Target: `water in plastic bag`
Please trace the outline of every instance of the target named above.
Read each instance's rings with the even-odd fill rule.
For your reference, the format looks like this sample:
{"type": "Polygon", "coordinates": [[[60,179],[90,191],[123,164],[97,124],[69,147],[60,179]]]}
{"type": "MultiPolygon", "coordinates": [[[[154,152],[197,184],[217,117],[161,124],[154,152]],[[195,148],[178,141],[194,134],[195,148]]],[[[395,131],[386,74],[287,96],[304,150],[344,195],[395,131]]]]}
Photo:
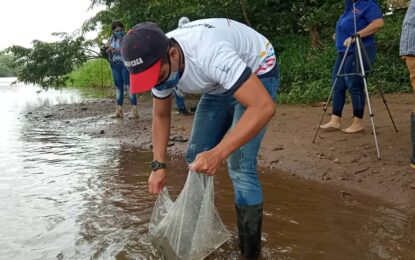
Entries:
{"type": "Polygon", "coordinates": [[[161,255],[168,259],[202,259],[206,257],[228,240],[231,234],[224,225],[214,204],[214,189],[213,176],[189,172],[186,182],[181,192],[175,202],[172,201],[165,186],[156,200],[149,226],[149,230],[153,245],[157,248],[161,255]]]}

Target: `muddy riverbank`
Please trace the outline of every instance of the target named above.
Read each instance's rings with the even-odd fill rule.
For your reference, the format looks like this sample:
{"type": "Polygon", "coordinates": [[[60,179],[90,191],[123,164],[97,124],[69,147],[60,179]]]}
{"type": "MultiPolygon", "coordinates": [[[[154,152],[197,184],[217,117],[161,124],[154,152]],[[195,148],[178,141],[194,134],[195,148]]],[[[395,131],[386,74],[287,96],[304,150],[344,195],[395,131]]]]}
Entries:
{"type": "MultiPolygon", "coordinates": [[[[381,156],[381,160],[377,159],[376,149],[371,129],[371,123],[366,110],[364,132],[350,135],[340,131],[328,132],[320,131],[316,139],[316,143],[312,143],[316,127],[320,120],[323,110],[318,106],[292,105],[278,105],[276,115],[269,125],[269,129],[262,145],[259,158],[259,167],[285,172],[288,178],[306,179],[316,181],[335,188],[341,193],[352,197],[354,191],[380,198],[386,201],[411,210],[415,202],[415,171],[409,167],[410,145],[409,120],[413,102],[413,94],[394,94],[385,96],[399,132],[395,132],[382,100],[377,96],[371,96],[372,106],[381,156]]],[[[139,120],[109,118],[115,107],[113,99],[90,100],[82,103],[52,106],[21,114],[36,125],[53,124],[58,128],[89,134],[97,138],[104,137],[114,137],[124,146],[138,148],[142,150],[151,150],[151,100],[143,95],[139,100],[139,120]]],[[[181,155],[185,150],[192,123],[192,116],[180,116],[173,112],[170,151],[173,155],[181,155]]],[[[346,103],[342,127],[347,127],[351,120],[351,105],[346,103]]],[[[129,107],[128,103],[124,108],[128,113],[129,107]]],[[[328,120],[330,115],[328,113],[324,122],[328,120]]]]}

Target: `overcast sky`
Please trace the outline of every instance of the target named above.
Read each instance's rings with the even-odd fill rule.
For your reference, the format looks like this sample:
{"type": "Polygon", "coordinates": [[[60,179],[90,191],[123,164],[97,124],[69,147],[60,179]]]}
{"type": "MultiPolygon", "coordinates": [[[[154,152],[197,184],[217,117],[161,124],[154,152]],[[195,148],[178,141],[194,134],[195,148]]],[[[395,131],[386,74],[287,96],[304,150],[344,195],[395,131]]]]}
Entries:
{"type": "Polygon", "coordinates": [[[57,38],[50,35],[54,32],[64,32],[71,33],[80,28],[85,20],[95,15],[95,13],[104,8],[96,8],[93,10],[88,10],[91,0],[0,0],[0,24],[1,28],[0,39],[0,50],[13,45],[21,45],[25,47],[31,47],[32,40],[36,39],[44,41],[50,41],[59,40],[57,38]]]}

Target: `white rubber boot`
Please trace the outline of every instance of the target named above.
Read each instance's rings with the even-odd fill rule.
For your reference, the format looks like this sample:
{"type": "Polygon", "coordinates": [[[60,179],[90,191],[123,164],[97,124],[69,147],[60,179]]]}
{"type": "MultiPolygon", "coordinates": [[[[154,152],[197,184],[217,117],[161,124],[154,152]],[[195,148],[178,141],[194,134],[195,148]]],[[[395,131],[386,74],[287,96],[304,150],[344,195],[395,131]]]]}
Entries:
{"type": "Polygon", "coordinates": [[[129,115],[129,119],[137,119],[138,117],[138,110],[137,106],[131,106],[131,114],[129,115]]]}
{"type": "Polygon", "coordinates": [[[115,113],[112,115],[111,114],[111,118],[123,118],[123,115],[122,106],[117,105],[115,113]]]}

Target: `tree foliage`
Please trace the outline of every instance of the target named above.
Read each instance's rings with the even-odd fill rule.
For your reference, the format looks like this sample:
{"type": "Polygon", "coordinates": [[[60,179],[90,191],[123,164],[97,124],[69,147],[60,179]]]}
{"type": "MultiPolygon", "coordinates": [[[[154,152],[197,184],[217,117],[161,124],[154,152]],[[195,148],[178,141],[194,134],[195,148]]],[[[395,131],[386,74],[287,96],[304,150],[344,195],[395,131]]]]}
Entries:
{"type": "Polygon", "coordinates": [[[15,72],[10,68],[10,64],[12,60],[12,57],[9,55],[0,55],[0,77],[11,77],[15,76],[15,72]]]}
{"type": "MultiPolygon", "coordinates": [[[[75,69],[81,68],[81,64],[91,58],[97,57],[98,53],[91,53],[88,49],[92,46],[98,47],[104,39],[108,39],[111,33],[111,23],[115,20],[120,20],[124,23],[127,29],[142,21],[149,21],[156,22],[166,32],[175,29],[180,17],[187,16],[192,20],[213,17],[225,17],[246,23],[269,38],[277,51],[281,65],[282,76],[281,87],[284,92],[293,94],[286,100],[308,100],[320,96],[322,92],[329,90],[325,87],[330,85],[330,72],[335,53],[331,37],[334,32],[336,22],[344,9],[344,0],[295,0],[291,1],[281,0],[203,0],[91,0],[91,7],[103,4],[106,8],[84,23],[81,33],[97,30],[99,34],[96,40],[88,42],[81,36],[69,36],[61,33],[62,40],[57,42],[49,43],[34,41],[32,48],[24,48],[20,46],[13,46],[7,49],[7,54],[11,54],[12,60],[9,67],[16,72],[18,79],[26,83],[34,83],[43,86],[61,86],[68,82],[69,74],[75,69]]],[[[397,56],[397,49],[399,45],[399,36],[404,10],[398,10],[407,6],[407,0],[378,0],[385,13],[391,13],[384,29],[377,33],[379,52],[379,61],[390,61],[387,63],[378,65],[377,79],[379,83],[385,82],[394,75],[397,82],[402,83],[406,75],[398,72],[403,69],[397,56]]],[[[91,77],[80,75],[74,84],[79,85],[87,85],[87,81],[80,81],[91,77]]],[[[94,70],[88,70],[84,66],[82,74],[89,73],[94,70]]],[[[392,92],[396,85],[389,84],[392,92]]],[[[88,68],[99,65],[91,63],[88,68]]]]}
{"type": "Polygon", "coordinates": [[[67,79],[66,75],[72,71],[78,66],[85,62],[90,56],[90,52],[85,46],[89,45],[82,36],[75,38],[63,33],[57,35],[61,37],[62,41],[51,42],[51,43],[34,40],[32,49],[16,45],[7,48],[4,53],[10,54],[12,58],[9,64],[10,68],[16,71],[16,75],[19,81],[26,83],[38,84],[43,87],[48,87],[52,86],[56,87],[63,86],[67,79]]]}
{"type": "MultiPolygon", "coordinates": [[[[108,8],[85,24],[93,28],[97,23],[109,24],[114,20],[120,19],[129,27],[144,21],[150,21],[158,23],[166,32],[177,27],[177,21],[182,16],[188,16],[191,20],[212,17],[226,17],[246,23],[265,35],[269,37],[276,35],[293,34],[309,34],[311,38],[311,44],[316,46],[320,45],[320,33],[324,36],[332,34],[337,20],[344,8],[344,3],[340,0],[327,0],[323,1],[315,0],[295,0],[291,1],[281,0],[264,0],[260,1],[254,0],[207,0],[203,1],[195,0],[143,0],[139,1],[135,0],[91,0],[91,6],[104,5],[108,8]]],[[[385,9],[387,6],[386,0],[379,1],[385,9]]]]}

